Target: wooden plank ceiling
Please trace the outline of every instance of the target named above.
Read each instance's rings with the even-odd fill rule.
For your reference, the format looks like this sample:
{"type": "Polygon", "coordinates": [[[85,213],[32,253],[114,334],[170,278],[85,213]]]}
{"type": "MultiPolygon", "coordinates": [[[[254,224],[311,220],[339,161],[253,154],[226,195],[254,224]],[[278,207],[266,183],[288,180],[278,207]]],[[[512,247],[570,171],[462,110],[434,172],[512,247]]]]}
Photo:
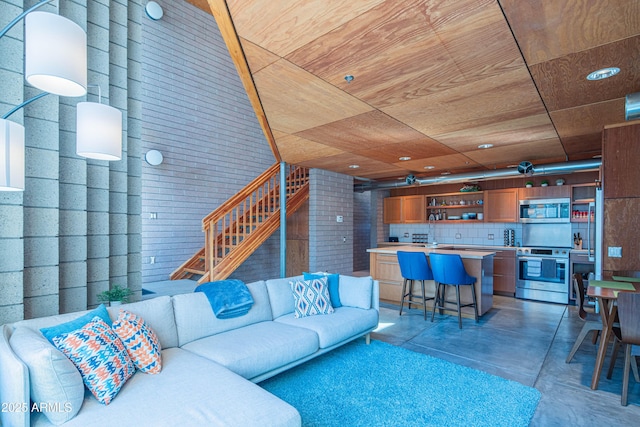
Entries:
{"type": "Polygon", "coordinates": [[[215,16],[255,108],[276,155],[286,162],[329,170],[375,180],[403,177],[410,173],[420,177],[507,167],[525,160],[538,164],[591,158],[601,153],[601,132],[604,125],[624,122],[624,95],[640,91],[640,0],[277,0],[187,0],[215,16]],[[584,79],[593,70],[616,65],[622,72],[611,78],[597,82],[584,79]],[[493,144],[493,148],[479,149],[480,144],[493,144]],[[345,81],[347,75],[355,76],[352,82],[345,81]]]}

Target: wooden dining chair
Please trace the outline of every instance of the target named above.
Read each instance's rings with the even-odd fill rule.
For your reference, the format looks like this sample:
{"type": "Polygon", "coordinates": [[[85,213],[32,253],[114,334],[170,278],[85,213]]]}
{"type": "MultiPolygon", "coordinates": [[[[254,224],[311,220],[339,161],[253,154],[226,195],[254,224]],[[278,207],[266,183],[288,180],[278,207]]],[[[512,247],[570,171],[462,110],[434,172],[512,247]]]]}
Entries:
{"type": "Polygon", "coordinates": [[[576,290],[576,298],[578,305],[578,316],[585,322],[565,362],[566,363],[570,363],[578,349],[590,331],[594,331],[592,343],[596,344],[598,336],[603,327],[601,319],[596,314],[587,313],[584,308],[586,291],[581,273],[575,273],[573,276],[573,283],[576,290]]]}
{"type": "MultiPolygon", "coordinates": [[[[635,367],[634,375],[637,382],[638,381],[636,360],[631,351],[633,345],[640,346],[640,294],[627,292],[620,292],[617,299],[619,327],[614,325],[613,330],[617,344],[624,344],[625,350],[625,355],[621,404],[627,407],[627,397],[630,368],[633,364],[635,367]]],[[[617,356],[617,350],[614,344],[614,350],[607,378],[611,378],[611,372],[617,356]]]]}

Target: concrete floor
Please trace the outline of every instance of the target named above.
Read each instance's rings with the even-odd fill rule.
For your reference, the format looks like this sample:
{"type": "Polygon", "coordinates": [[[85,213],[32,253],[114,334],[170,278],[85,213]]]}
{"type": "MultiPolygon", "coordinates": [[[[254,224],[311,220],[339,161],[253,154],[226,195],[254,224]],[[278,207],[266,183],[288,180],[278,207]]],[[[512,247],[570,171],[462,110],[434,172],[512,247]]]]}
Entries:
{"type": "Polygon", "coordinates": [[[429,313],[425,322],[421,309],[404,310],[401,317],[397,306],[382,303],[379,330],[372,334],[373,338],[513,380],[538,389],[543,395],[530,426],[582,426],[599,425],[636,426],[640,424],[640,386],[631,376],[629,384],[629,406],[623,407],[620,402],[624,353],[618,356],[612,380],[607,380],[605,375],[611,359],[607,357],[598,390],[591,390],[590,386],[597,348],[591,341],[590,334],[568,365],[565,360],[582,326],[575,307],[522,300],[494,295],[494,306],[477,324],[471,319],[463,319],[463,330],[458,329],[457,317],[437,314],[432,324],[429,313]]]}
{"type": "MultiPolygon", "coordinates": [[[[590,386],[597,348],[591,341],[591,334],[583,343],[570,364],[566,364],[565,360],[582,326],[575,307],[522,300],[508,297],[494,296],[493,308],[481,318],[477,325],[472,319],[463,318],[463,328],[458,330],[457,317],[437,314],[434,322],[430,322],[430,312],[425,322],[421,309],[403,310],[403,315],[399,316],[399,306],[382,303],[380,313],[380,327],[372,334],[373,338],[516,381],[539,390],[543,394],[531,424],[536,427],[609,425],[618,426],[640,426],[640,384],[630,377],[628,407],[621,406],[620,401],[624,355],[621,350],[611,381],[605,378],[610,359],[608,354],[598,390],[591,390],[590,386]]],[[[192,292],[197,283],[191,280],[155,282],[142,287],[155,293],[143,295],[143,299],[192,292]]],[[[355,272],[354,275],[364,276],[367,272],[355,272]]]]}

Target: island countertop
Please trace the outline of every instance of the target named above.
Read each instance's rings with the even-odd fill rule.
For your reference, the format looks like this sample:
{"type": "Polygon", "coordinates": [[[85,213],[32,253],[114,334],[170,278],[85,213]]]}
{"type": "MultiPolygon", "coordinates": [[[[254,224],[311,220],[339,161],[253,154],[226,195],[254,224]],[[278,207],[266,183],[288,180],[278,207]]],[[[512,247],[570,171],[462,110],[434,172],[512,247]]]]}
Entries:
{"type": "Polygon", "coordinates": [[[394,254],[394,255],[399,251],[417,252],[434,253],[456,254],[460,255],[462,259],[482,259],[488,256],[495,255],[495,251],[481,250],[471,250],[467,249],[461,250],[453,249],[453,245],[444,245],[440,246],[426,245],[419,246],[413,245],[408,245],[404,246],[393,246],[367,249],[367,252],[371,253],[394,254]]]}
{"type": "MultiPolygon", "coordinates": [[[[457,254],[461,257],[467,273],[477,279],[474,288],[478,301],[478,314],[482,315],[491,309],[493,298],[493,257],[496,251],[486,250],[453,249],[453,245],[425,245],[419,246],[410,244],[405,246],[392,246],[367,249],[370,255],[370,272],[373,278],[379,281],[380,287],[380,299],[395,304],[399,304],[401,299],[403,279],[400,270],[397,258],[397,251],[422,252],[427,255],[431,253],[457,254]]],[[[471,287],[464,287],[460,288],[462,304],[472,302],[471,287]]],[[[425,287],[428,295],[435,295],[435,282],[426,280],[425,287]]],[[[463,317],[473,317],[473,310],[468,307],[463,309],[463,317]]],[[[432,302],[426,303],[430,306],[432,302]]]]}

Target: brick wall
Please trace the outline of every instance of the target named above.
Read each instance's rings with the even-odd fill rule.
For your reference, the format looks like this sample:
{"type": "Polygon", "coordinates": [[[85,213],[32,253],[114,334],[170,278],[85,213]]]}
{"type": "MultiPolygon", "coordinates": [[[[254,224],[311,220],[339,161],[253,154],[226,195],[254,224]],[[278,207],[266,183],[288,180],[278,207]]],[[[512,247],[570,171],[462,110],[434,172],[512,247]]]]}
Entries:
{"type": "MultiPolygon", "coordinates": [[[[170,273],[204,245],[201,220],[276,161],[265,139],[213,17],[185,2],[172,2],[164,5],[164,16],[161,21],[142,20],[142,88],[144,101],[142,109],[142,155],[153,148],[163,153],[164,161],[159,167],[142,163],[142,258],[144,283],[168,279],[170,273]],[[155,213],[158,219],[150,219],[150,213],[155,213]],[[155,263],[150,265],[150,257],[155,257],[155,263]]],[[[277,232],[232,275],[246,281],[277,276],[279,271],[279,237],[277,232]]]]}
{"type": "Polygon", "coordinates": [[[349,274],[353,272],[353,241],[354,235],[353,228],[354,216],[353,177],[345,175],[318,169],[312,169],[310,177],[309,226],[310,230],[309,251],[309,270],[314,271],[325,271],[349,274]],[[343,216],[343,222],[336,222],[337,215],[343,216]]]}

